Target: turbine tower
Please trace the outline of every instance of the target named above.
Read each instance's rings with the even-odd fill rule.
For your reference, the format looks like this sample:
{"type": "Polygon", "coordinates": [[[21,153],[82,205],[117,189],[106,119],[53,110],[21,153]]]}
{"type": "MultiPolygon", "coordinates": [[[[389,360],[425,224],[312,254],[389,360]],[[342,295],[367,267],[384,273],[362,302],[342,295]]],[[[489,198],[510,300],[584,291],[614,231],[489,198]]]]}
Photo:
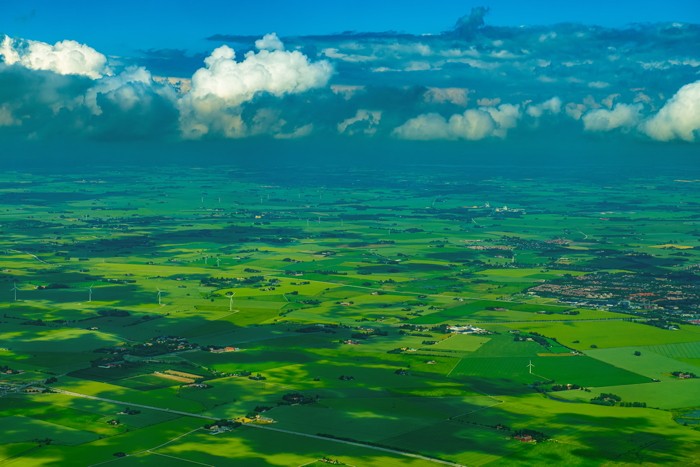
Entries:
{"type": "Polygon", "coordinates": [[[88,302],[90,302],[92,301],[92,297],[93,287],[94,284],[91,284],[88,289],[88,302]]]}
{"type": "Polygon", "coordinates": [[[158,287],[157,292],[158,305],[162,305],[161,298],[162,292],[158,287]]]}
{"type": "Polygon", "coordinates": [[[535,366],[531,363],[533,362],[530,360],[528,365],[527,365],[529,369],[529,374],[532,374],[532,368],[535,366]]]}
{"type": "Polygon", "coordinates": [[[230,312],[234,310],[232,310],[233,301],[233,297],[235,294],[235,292],[230,292],[226,294],[229,298],[229,310],[230,312]]]}
{"type": "Polygon", "coordinates": [[[10,290],[14,292],[14,301],[17,301],[17,291],[18,289],[16,285],[16,282],[13,282],[13,286],[10,290]]]}

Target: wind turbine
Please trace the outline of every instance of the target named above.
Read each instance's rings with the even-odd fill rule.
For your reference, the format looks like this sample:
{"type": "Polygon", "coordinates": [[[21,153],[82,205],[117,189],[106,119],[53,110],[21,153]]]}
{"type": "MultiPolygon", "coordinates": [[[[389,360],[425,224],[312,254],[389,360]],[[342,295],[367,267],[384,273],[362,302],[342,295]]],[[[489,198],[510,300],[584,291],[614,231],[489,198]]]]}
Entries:
{"type": "Polygon", "coordinates": [[[14,301],[17,301],[17,291],[18,289],[16,285],[16,282],[13,282],[13,286],[10,290],[14,292],[14,301]]]}
{"type": "Polygon", "coordinates": [[[235,292],[230,292],[226,294],[229,298],[229,311],[232,311],[233,299],[234,294],[235,296],[235,292]]]}
{"type": "Polygon", "coordinates": [[[531,363],[533,362],[530,360],[528,365],[527,365],[529,369],[529,374],[532,374],[532,368],[535,366],[531,363]]]}
{"type": "Polygon", "coordinates": [[[89,294],[88,302],[91,302],[92,300],[92,293],[93,285],[95,284],[91,284],[88,289],[88,296],[89,294]]]}
{"type": "Polygon", "coordinates": [[[162,306],[161,298],[162,292],[159,288],[157,290],[157,294],[158,304],[162,306]]]}
{"type": "Polygon", "coordinates": [[[218,256],[216,259],[216,263],[217,267],[220,267],[220,259],[218,256]]]}

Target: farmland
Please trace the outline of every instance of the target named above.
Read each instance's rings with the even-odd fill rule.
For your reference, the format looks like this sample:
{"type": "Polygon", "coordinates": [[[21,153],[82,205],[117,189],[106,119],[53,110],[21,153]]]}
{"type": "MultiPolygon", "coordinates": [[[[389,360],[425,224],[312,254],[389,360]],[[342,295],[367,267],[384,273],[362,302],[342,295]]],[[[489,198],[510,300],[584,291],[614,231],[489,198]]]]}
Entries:
{"type": "Polygon", "coordinates": [[[439,168],[337,173],[310,168],[290,176],[231,165],[209,168],[168,165],[155,171],[139,168],[94,167],[69,174],[38,170],[0,174],[0,418],[3,428],[0,461],[3,465],[185,464],[224,465],[325,465],[330,458],[346,465],[529,465],[540,462],[571,465],[650,463],[688,464],[699,457],[700,431],[688,415],[700,406],[700,352],[700,194],[695,183],[678,183],[672,176],[621,180],[535,179],[507,173],[497,178],[439,168]]]}

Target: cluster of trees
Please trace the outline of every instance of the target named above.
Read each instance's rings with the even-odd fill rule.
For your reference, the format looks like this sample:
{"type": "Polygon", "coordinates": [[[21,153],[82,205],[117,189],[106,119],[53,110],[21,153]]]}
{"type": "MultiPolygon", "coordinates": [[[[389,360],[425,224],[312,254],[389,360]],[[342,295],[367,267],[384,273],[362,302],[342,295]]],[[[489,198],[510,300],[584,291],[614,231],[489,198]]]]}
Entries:
{"type": "Polygon", "coordinates": [[[592,404],[609,406],[613,406],[618,405],[621,407],[640,407],[644,408],[648,405],[644,402],[623,402],[621,397],[611,393],[601,393],[600,395],[590,400],[592,404]]]}
{"type": "Polygon", "coordinates": [[[249,418],[253,419],[259,416],[260,414],[272,409],[272,407],[259,405],[254,408],[252,412],[249,412],[246,416],[249,418]]]}
{"type": "Polygon", "coordinates": [[[294,392],[283,395],[282,401],[278,402],[278,405],[290,405],[301,404],[301,405],[314,403],[319,400],[319,396],[317,395],[314,397],[308,396],[301,393],[294,392]]]}
{"type": "Polygon", "coordinates": [[[6,365],[2,365],[4,366],[0,366],[0,373],[9,374],[17,374],[20,372],[17,370],[13,369],[6,365]]]}
{"type": "Polygon", "coordinates": [[[602,393],[598,396],[592,398],[590,402],[597,405],[613,406],[622,401],[620,396],[610,393],[602,393]]]}
{"type": "Polygon", "coordinates": [[[383,330],[375,329],[370,329],[370,330],[358,332],[351,333],[351,338],[356,339],[366,339],[371,336],[387,336],[388,332],[383,330]]]}
{"type": "Polygon", "coordinates": [[[514,438],[518,438],[531,437],[534,441],[539,442],[545,441],[549,439],[548,435],[542,432],[534,430],[528,429],[521,429],[513,432],[512,435],[514,438]]]}
{"type": "Polygon", "coordinates": [[[639,407],[644,408],[648,405],[644,402],[620,402],[619,406],[622,407],[639,407]]]}
{"type": "Polygon", "coordinates": [[[556,384],[551,387],[551,391],[557,391],[574,390],[578,390],[583,389],[582,387],[576,384],[570,384],[564,385],[556,384]]]}

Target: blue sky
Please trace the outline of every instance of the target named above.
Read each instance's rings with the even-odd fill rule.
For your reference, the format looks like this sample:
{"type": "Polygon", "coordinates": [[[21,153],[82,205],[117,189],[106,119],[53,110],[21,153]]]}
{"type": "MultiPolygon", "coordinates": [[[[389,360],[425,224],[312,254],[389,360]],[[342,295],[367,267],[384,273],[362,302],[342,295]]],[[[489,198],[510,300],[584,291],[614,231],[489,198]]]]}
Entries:
{"type": "Polygon", "coordinates": [[[0,139],[18,142],[69,142],[200,144],[240,144],[243,140],[284,142],[376,144],[398,147],[407,142],[445,147],[468,158],[488,145],[505,152],[534,144],[556,155],[590,143],[629,152],[658,149],[696,152],[700,134],[700,5],[696,0],[551,2],[494,0],[489,2],[449,1],[269,1],[255,6],[252,2],[155,2],[126,0],[118,2],[29,2],[5,3],[0,21],[0,139]]]}
{"type": "Polygon", "coordinates": [[[363,31],[402,31],[416,34],[441,32],[452,26],[455,20],[477,5],[490,7],[489,24],[501,26],[538,25],[571,22],[617,27],[636,22],[678,21],[700,23],[700,3],[696,0],[589,0],[583,1],[523,0],[380,0],[268,0],[263,2],[241,1],[198,1],[170,0],[166,2],[143,0],[93,1],[78,0],[74,1],[29,0],[17,2],[3,1],[0,31],[10,35],[51,42],[68,38],[90,43],[106,53],[117,54],[140,48],[181,48],[197,51],[202,47],[201,39],[217,33],[251,35],[275,32],[281,36],[330,33],[350,30],[363,31]]]}

